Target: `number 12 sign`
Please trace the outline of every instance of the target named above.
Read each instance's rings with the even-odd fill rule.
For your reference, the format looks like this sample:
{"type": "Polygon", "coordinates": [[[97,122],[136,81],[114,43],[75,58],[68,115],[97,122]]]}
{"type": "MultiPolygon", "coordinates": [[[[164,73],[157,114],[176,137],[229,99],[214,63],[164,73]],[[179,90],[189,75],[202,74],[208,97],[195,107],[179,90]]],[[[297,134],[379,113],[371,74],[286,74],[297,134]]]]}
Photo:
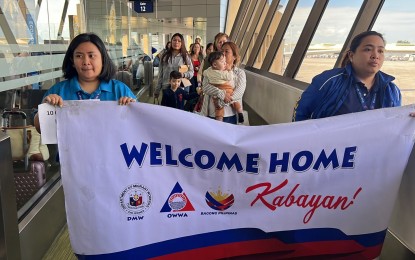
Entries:
{"type": "Polygon", "coordinates": [[[134,10],[138,13],[153,13],[153,1],[134,1],[134,10]]]}

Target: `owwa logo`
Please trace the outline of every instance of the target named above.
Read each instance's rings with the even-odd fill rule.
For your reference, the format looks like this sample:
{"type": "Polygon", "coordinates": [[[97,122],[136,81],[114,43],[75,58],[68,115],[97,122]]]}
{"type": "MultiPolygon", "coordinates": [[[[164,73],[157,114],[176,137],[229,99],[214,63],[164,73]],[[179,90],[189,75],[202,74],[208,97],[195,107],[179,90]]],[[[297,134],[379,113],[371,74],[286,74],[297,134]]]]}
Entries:
{"type": "Polygon", "coordinates": [[[195,211],[195,210],[192,204],[183,190],[179,183],[177,182],[171,192],[169,196],[163,206],[160,212],[180,212],[191,211],[195,211]]]}

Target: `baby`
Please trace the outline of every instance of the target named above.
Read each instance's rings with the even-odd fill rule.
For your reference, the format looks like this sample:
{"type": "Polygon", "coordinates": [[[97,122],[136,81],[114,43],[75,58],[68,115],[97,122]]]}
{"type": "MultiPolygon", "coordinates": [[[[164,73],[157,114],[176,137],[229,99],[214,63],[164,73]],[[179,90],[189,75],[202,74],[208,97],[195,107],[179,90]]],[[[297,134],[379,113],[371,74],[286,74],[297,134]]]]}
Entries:
{"type": "MultiPolygon", "coordinates": [[[[232,95],[234,87],[233,84],[233,72],[226,70],[226,60],[224,54],[221,52],[213,52],[209,54],[208,60],[211,66],[203,72],[203,76],[207,78],[209,83],[213,85],[222,90],[224,90],[230,95],[232,95]]],[[[213,100],[215,107],[215,119],[223,122],[224,113],[224,109],[225,103],[216,97],[214,97],[213,100]]],[[[238,123],[244,123],[243,111],[241,103],[237,101],[232,101],[231,106],[237,111],[238,115],[238,123]]]]}

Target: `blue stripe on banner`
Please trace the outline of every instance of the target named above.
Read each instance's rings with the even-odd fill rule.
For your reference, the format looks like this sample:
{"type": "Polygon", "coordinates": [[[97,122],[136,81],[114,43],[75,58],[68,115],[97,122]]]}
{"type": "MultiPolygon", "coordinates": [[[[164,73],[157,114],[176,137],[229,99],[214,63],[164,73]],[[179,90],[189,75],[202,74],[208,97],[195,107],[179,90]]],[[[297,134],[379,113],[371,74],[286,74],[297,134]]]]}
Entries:
{"type": "Polygon", "coordinates": [[[318,228],[316,229],[293,230],[289,231],[281,231],[272,233],[272,236],[277,238],[286,243],[301,243],[308,242],[325,241],[354,240],[363,246],[368,247],[378,245],[383,243],[386,233],[386,229],[382,231],[374,233],[368,234],[357,235],[349,236],[345,234],[341,231],[337,229],[327,228],[318,228]]]}
{"type": "Polygon", "coordinates": [[[137,256],[144,259],[178,252],[194,249],[230,243],[237,242],[272,238],[270,235],[258,229],[250,228],[246,228],[242,229],[228,230],[214,232],[179,238],[149,245],[121,252],[108,254],[96,255],[78,255],[78,259],[98,259],[102,260],[111,259],[137,259],[137,256]]]}
{"type": "Polygon", "coordinates": [[[350,239],[354,240],[362,245],[366,247],[370,247],[378,245],[383,243],[386,235],[387,229],[383,230],[385,231],[381,231],[376,233],[351,236],[350,235],[350,239]]]}
{"type": "Polygon", "coordinates": [[[293,245],[310,242],[337,241],[353,240],[365,247],[377,246],[382,244],[387,230],[369,234],[357,235],[348,236],[339,230],[330,228],[321,228],[300,230],[284,231],[266,233],[261,230],[252,228],[244,228],[242,229],[226,230],[179,238],[128,250],[114,253],[97,255],[77,255],[78,259],[93,260],[97,259],[101,260],[118,259],[146,259],[190,250],[239,242],[272,239],[277,239],[289,245],[293,245]]]}

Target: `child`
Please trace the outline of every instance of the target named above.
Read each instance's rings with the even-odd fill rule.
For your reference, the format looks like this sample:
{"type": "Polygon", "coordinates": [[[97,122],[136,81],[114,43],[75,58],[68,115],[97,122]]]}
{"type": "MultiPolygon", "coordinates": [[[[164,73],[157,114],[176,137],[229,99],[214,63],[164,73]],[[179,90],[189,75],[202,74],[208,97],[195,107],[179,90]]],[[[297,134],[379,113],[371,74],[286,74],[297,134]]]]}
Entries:
{"type": "MultiPolygon", "coordinates": [[[[213,52],[209,54],[208,60],[211,66],[203,72],[203,76],[207,78],[209,83],[213,85],[222,90],[225,90],[228,94],[232,95],[234,87],[233,84],[233,72],[226,70],[226,60],[224,54],[221,52],[213,52]]],[[[225,103],[214,96],[213,100],[215,107],[215,119],[223,122],[224,113],[224,109],[225,103]]],[[[240,101],[232,101],[231,106],[238,112],[238,122],[243,124],[244,119],[242,107],[240,101]]]]}
{"type": "Polygon", "coordinates": [[[190,100],[195,98],[198,97],[201,91],[201,88],[199,87],[196,89],[197,93],[190,93],[190,94],[180,87],[181,82],[182,78],[182,74],[180,72],[176,71],[172,71],[170,74],[170,80],[169,78],[170,87],[166,89],[163,90],[163,94],[161,104],[163,106],[165,106],[179,109],[184,110],[184,100],[190,100]]]}

